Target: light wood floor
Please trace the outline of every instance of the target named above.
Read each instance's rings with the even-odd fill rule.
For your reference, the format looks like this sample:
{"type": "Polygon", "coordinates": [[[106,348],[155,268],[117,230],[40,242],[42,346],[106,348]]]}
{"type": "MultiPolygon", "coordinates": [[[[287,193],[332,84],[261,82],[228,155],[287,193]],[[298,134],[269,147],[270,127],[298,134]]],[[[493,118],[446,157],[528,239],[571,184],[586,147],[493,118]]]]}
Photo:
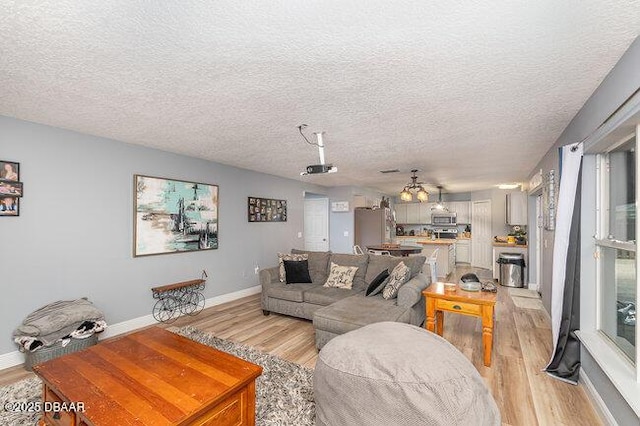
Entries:
{"type": "MultiPolygon", "coordinates": [[[[445,313],[444,337],[457,347],[474,365],[485,380],[501,411],[503,424],[516,426],[549,425],[602,425],[582,387],[570,385],[551,378],[540,370],[546,365],[552,347],[549,317],[544,310],[519,308],[515,306],[506,288],[499,287],[494,333],[494,344],[491,367],[485,367],[483,363],[480,320],[472,317],[445,313]]],[[[312,322],[276,314],[263,316],[260,304],[260,296],[256,295],[206,309],[196,317],[181,318],[167,328],[174,329],[188,324],[222,338],[246,344],[289,360],[310,367],[315,365],[317,354],[314,343],[312,322]]],[[[19,366],[0,371],[0,387],[32,375],[19,366]]],[[[458,266],[451,281],[468,272],[484,272],[458,266]]]]}

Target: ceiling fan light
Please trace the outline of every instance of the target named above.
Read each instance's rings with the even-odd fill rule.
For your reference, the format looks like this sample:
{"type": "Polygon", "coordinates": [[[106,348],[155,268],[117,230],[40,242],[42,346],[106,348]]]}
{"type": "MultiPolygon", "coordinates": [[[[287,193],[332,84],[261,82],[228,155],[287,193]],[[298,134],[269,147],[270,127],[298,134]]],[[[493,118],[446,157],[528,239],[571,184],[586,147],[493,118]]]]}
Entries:
{"type": "Polygon", "coordinates": [[[400,199],[403,201],[412,201],[413,197],[411,193],[407,187],[406,186],[400,194],[400,199]]]}
{"type": "Polygon", "coordinates": [[[428,199],[429,193],[421,186],[420,186],[417,193],[416,194],[417,198],[420,202],[424,202],[428,201],[428,199]]]}

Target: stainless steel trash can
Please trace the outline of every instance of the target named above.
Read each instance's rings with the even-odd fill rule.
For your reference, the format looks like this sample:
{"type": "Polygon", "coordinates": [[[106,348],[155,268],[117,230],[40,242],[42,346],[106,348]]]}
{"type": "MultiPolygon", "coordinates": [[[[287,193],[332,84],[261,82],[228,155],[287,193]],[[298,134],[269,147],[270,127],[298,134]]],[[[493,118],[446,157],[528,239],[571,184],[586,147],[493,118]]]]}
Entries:
{"type": "Polygon", "coordinates": [[[509,287],[516,287],[520,288],[524,286],[524,270],[525,264],[524,259],[524,255],[519,253],[501,253],[497,261],[496,261],[500,266],[500,278],[499,280],[501,285],[509,287]]]}

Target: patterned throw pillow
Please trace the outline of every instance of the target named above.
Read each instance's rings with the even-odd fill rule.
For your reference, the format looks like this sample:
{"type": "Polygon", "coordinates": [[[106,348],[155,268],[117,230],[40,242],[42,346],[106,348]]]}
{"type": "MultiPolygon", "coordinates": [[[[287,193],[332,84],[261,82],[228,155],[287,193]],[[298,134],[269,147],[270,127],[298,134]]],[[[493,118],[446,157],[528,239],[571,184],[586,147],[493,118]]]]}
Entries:
{"type": "Polygon", "coordinates": [[[404,263],[405,262],[400,262],[393,270],[389,276],[389,280],[382,293],[383,299],[392,299],[396,297],[399,289],[403,284],[409,280],[411,271],[404,263]]]}
{"type": "Polygon", "coordinates": [[[326,283],[325,281],[324,287],[333,287],[345,289],[351,289],[353,284],[353,280],[356,273],[359,267],[353,266],[341,266],[331,262],[329,277],[328,277],[326,283]]]}
{"type": "Polygon", "coordinates": [[[284,260],[293,260],[295,261],[308,260],[308,254],[296,254],[278,253],[279,269],[279,281],[283,283],[287,282],[286,281],[286,274],[284,266],[284,260]]]}

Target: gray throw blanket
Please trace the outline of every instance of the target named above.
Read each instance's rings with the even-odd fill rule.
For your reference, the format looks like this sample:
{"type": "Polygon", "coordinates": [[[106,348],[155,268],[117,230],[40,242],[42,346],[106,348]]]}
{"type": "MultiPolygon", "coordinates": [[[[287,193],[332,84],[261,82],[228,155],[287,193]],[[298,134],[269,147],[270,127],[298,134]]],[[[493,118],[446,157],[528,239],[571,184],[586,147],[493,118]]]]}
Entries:
{"type": "Polygon", "coordinates": [[[31,337],[36,338],[46,346],[52,345],[60,339],[68,335],[79,327],[83,322],[87,321],[104,322],[104,315],[86,298],[82,298],[77,300],[67,301],[58,301],[47,305],[35,311],[27,316],[21,325],[17,327],[13,334],[14,338],[27,337],[31,337]]]}

